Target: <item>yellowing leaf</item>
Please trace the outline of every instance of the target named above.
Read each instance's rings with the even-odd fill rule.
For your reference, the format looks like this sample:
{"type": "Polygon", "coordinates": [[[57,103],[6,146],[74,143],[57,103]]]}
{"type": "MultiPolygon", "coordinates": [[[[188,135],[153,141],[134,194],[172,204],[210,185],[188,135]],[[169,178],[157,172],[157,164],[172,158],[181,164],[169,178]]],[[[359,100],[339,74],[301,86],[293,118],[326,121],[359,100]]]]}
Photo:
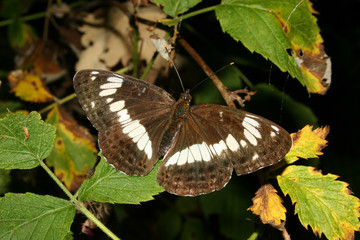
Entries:
{"type": "Polygon", "coordinates": [[[289,195],[292,201],[295,205],[295,213],[297,213],[302,224],[306,229],[309,224],[314,233],[321,236],[322,232],[328,239],[354,239],[354,231],[358,231],[360,228],[359,216],[360,218],[360,203],[359,199],[352,195],[350,190],[346,187],[349,185],[345,182],[337,181],[338,176],[331,174],[323,175],[320,171],[316,171],[313,167],[301,166],[295,166],[293,165],[286,168],[282,174],[277,177],[279,185],[285,195],[289,195]]]}
{"type": "Polygon", "coordinates": [[[53,96],[49,92],[45,86],[39,74],[20,70],[16,70],[11,72],[8,76],[8,79],[11,87],[16,96],[20,97],[22,100],[32,102],[45,102],[53,100],[53,96]]]}
{"type": "Polygon", "coordinates": [[[96,157],[96,149],[92,138],[86,129],[78,125],[72,117],[57,107],[56,107],[49,113],[46,121],[54,125],[57,129],[55,142],[55,146],[47,159],[47,164],[54,167],[54,171],[57,177],[64,182],[68,189],[72,191],[76,191],[86,177],[87,170],[95,165],[96,157]]]}
{"type": "Polygon", "coordinates": [[[256,192],[256,196],[252,199],[253,201],[253,205],[247,209],[250,210],[255,214],[260,216],[261,221],[265,224],[270,224],[274,226],[280,226],[282,222],[286,220],[286,214],[285,216],[286,210],[282,203],[282,199],[278,195],[276,189],[272,185],[268,183],[260,187],[260,189],[256,192]]]}
{"type": "Polygon", "coordinates": [[[312,131],[312,126],[307,125],[302,129],[295,133],[292,133],[291,136],[293,139],[293,145],[289,153],[285,156],[285,160],[290,164],[296,161],[297,159],[302,158],[306,159],[311,158],[317,158],[318,156],[324,154],[320,151],[326,146],[327,142],[325,139],[329,132],[329,127],[327,126],[313,130],[312,131]]]}

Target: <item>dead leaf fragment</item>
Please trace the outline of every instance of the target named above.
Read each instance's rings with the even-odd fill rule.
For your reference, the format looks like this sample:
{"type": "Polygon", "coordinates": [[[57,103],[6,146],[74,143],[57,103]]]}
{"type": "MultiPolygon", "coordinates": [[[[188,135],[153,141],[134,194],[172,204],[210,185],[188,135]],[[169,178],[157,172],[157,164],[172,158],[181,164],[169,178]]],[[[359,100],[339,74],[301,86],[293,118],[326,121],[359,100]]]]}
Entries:
{"type": "Polygon", "coordinates": [[[261,220],[264,224],[269,224],[273,226],[279,228],[286,219],[286,209],[283,205],[282,200],[278,195],[276,190],[269,182],[259,188],[255,195],[256,196],[252,199],[253,205],[247,209],[250,210],[255,214],[259,216],[261,220]]]}
{"type": "Polygon", "coordinates": [[[25,101],[34,102],[47,102],[53,100],[53,97],[46,87],[39,74],[34,72],[30,72],[21,70],[16,70],[11,72],[8,76],[9,84],[12,89],[11,91],[15,93],[15,95],[25,101]]]}
{"type": "Polygon", "coordinates": [[[328,57],[324,50],[323,44],[319,42],[314,46],[316,50],[303,49],[293,45],[294,54],[293,55],[297,64],[301,69],[305,82],[308,92],[312,93],[325,94],[330,86],[331,82],[331,72],[332,74],[331,65],[331,60],[329,56],[328,57]]]}

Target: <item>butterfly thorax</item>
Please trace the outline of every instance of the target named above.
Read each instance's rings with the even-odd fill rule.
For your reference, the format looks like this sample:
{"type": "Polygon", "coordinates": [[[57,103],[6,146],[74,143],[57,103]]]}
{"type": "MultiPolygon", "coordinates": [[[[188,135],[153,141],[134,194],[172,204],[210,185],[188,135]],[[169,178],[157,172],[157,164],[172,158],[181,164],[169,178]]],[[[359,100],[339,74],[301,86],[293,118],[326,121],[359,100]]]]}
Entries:
{"type": "Polygon", "coordinates": [[[185,123],[185,122],[190,110],[190,103],[192,98],[189,92],[189,90],[188,90],[184,93],[182,93],[179,99],[176,103],[174,103],[171,109],[171,113],[169,116],[169,122],[167,126],[166,125],[166,130],[162,139],[159,150],[159,154],[160,156],[165,154],[168,150],[174,137],[176,133],[177,132],[182,128],[185,123]]]}

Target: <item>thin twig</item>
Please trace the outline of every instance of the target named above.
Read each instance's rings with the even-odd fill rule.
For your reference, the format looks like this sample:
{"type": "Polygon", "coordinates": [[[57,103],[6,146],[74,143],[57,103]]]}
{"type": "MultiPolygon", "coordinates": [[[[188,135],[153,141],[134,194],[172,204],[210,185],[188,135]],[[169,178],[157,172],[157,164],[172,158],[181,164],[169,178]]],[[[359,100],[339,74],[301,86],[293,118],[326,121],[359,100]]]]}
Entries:
{"type": "Polygon", "coordinates": [[[207,75],[213,82],[226,102],[229,107],[236,108],[235,101],[239,103],[242,107],[244,104],[245,100],[244,100],[235,92],[230,91],[220,80],[214,73],[201,57],[190,45],[187,41],[182,38],[179,38],[178,41],[193,58],[199,65],[207,75]]]}

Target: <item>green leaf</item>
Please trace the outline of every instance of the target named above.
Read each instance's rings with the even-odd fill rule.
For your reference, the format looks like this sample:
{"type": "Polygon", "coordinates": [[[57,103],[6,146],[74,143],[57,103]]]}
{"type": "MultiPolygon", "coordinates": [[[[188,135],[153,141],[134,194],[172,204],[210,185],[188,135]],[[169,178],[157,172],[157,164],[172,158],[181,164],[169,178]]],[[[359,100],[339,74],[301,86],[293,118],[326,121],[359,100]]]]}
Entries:
{"type": "Polygon", "coordinates": [[[283,71],[289,72],[292,77],[296,78],[304,85],[305,83],[301,71],[294,58],[287,51],[297,44],[302,44],[308,46],[316,43],[319,35],[319,29],[308,5],[305,3],[298,5],[299,1],[295,0],[281,0],[273,1],[251,0],[223,0],[221,4],[217,6],[215,12],[223,30],[231,35],[237,41],[241,41],[250,51],[260,53],[265,59],[269,59],[283,71]]]}
{"type": "Polygon", "coordinates": [[[28,116],[20,113],[10,113],[5,118],[0,120],[0,168],[9,169],[28,169],[33,168],[39,165],[39,161],[42,160],[48,156],[54,144],[56,128],[40,120],[41,116],[36,112],[31,112],[28,116]]]}
{"type": "Polygon", "coordinates": [[[18,18],[14,18],[8,29],[8,38],[12,48],[16,49],[24,47],[27,42],[30,42],[37,38],[37,37],[33,28],[31,25],[24,23],[18,18]]]}
{"type": "Polygon", "coordinates": [[[70,231],[70,227],[74,217],[76,210],[74,205],[68,201],[50,196],[42,196],[30,193],[20,194],[9,193],[0,199],[0,239],[63,239],[70,231]]]}
{"type": "MultiPolygon", "coordinates": [[[[228,33],[237,41],[241,41],[245,47],[252,52],[256,52],[262,55],[265,59],[269,59],[283,71],[289,72],[292,77],[296,78],[304,85],[304,81],[300,69],[297,65],[294,57],[289,54],[287,50],[292,48],[289,40],[278,17],[282,16],[286,19],[299,2],[295,0],[290,1],[286,0],[268,1],[256,0],[223,0],[221,4],[216,7],[216,15],[220,23],[223,30],[228,33]]],[[[302,24],[310,24],[307,22],[302,22],[302,24]]]]}
{"type": "Polygon", "coordinates": [[[64,182],[68,189],[75,192],[84,180],[85,180],[87,171],[94,166],[96,159],[96,151],[94,140],[86,129],[78,125],[74,119],[64,111],[61,110],[61,108],[55,107],[48,115],[46,122],[50,123],[57,128],[55,145],[50,154],[46,160],[47,164],[54,167],[54,172],[59,179],[64,182]]]}
{"type": "Polygon", "coordinates": [[[353,239],[354,235],[354,231],[358,231],[360,227],[359,217],[360,201],[355,196],[351,195],[351,191],[347,188],[348,184],[344,182],[335,180],[339,177],[331,174],[323,175],[312,167],[298,166],[293,165],[286,168],[282,175],[277,178],[280,186],[285,195],[289,195],[292,201],[295,205],[295,213],[297,213],[302,224],[306,229],[309,224],[311,226],[315,234],[321,235],[322,233],[329,239],[353,239]]]}
{"type": "Polygon", "coordinates": [[[183,13],[187,11],[192,7],[202,1],[200,0],[155,0],[155,3],[164,7],[163,11],[169,15],[173,17],[181,13],[183,13]]]}
{"type": "Polygon", "coordinates": [[[160,162],[156,164],[153,170],[147,175],[142,177],[136,176],[128,176],[118,171],[107,163],[105,159],[101,155],[101,160],[99,164],[96,168],[95,174],[88,180],[84,181],[79,190],[79,199],[82,201],[87,201],[92,200],[101,202],[134,204],[138,204],[141,202],[152,200],[153,196],[165,190],[157,184],[157,173],[160,162]]]}

